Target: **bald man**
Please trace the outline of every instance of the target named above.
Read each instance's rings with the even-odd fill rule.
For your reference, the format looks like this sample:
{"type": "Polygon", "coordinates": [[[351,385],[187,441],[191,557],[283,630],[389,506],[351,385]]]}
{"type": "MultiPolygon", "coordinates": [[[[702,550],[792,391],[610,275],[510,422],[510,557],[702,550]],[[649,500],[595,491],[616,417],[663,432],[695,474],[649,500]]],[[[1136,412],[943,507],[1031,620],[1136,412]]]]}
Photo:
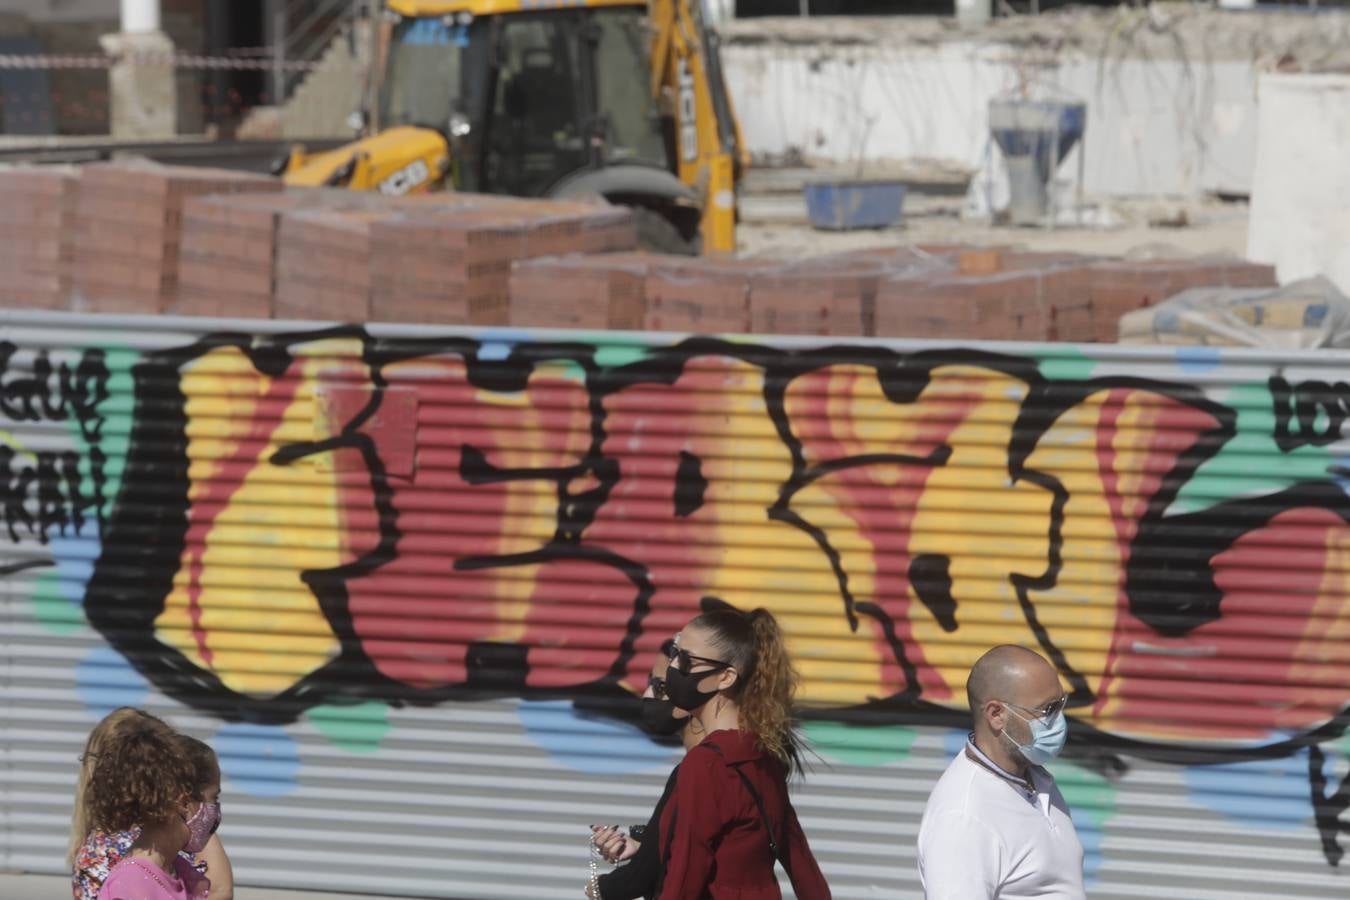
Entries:
{"type": "Polygon", "coordinates": [[[919,830],[918,845],[919,872],[927,900],[957,900],[1042,898],[1046,900],[1083,900],[1083,851],[1065,802],[1051,775],[1043,766],[1061,750],[1067,730],[1064,709],[1066,697],[1055,669],[1039,655],[1018,646],[995,646],[977,661],[966,683],[974,730],[962,752],[952,761],[930,795],[919,830]]]}

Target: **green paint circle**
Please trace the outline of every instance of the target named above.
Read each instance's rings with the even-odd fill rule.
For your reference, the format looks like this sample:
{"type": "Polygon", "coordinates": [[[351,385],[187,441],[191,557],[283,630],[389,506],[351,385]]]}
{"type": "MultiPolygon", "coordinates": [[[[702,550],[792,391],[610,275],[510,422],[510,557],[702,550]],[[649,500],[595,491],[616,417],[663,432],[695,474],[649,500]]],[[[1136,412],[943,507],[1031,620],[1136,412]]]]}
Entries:
{"type": "Polygon", "coordinates": [[[1079,348],[1068,345],[1061,345],[1033,354],[1038,360],[1039,371],[1044,378],[1051,380],[1079,380],[1089,378],[1098,361],[1090,357],[1079,348]]]}
{"type": "Polygon", "coordinates": [[[804,726],[803,733],[815,751],[828,761],[870,767],[876,767],[907,759],[918,734],[917,729],[907,726],[860,726],[828,721],[812,721],[804,726]]]}
{"type": "Polygon", "coordinates": [[[1101,830],[1116,813],[1117,787],[1104,776],[1070,763],[1059,761],[1051,764],[1052,774],[1069,808],[1077,814],[1082,813],[1092,825],[1101,830]]]}
{"type": "Polygon", "coordinates": [[[54,569],[49,569],[38,576],[34,581],[30,597],[34,620],[45,629],[56,635],[68,635],[79,631],[85,622],[83,609],[66,598],[61,591],[58,572],[54,569]]]}
{"type": "Polygon", "coordinates": [[[319,706],[308,711],[307,716],[321,734],[337,747],[353,753],[371,753],[380,749],[381,743],[392,727],[388,720],[388,707],[375,701],[350,705],[338,705],[334,704],[319,706]]]}

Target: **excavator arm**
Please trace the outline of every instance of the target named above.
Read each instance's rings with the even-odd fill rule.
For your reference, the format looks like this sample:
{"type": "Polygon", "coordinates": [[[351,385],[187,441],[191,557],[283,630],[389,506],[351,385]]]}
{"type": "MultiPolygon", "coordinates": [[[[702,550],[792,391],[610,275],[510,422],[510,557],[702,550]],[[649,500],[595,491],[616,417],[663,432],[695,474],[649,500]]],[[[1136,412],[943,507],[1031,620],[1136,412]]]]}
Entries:
{"type": "Polygon", "coordinates": [[[649,15],[654,31],[651,80],[653,93],[662,107],[672,109],[675,126],[675,152],[678,177],[699,195],[702,207],[701,230],[705,253],[733,253],[736,248],[736,184],[748,161],[742,157],[740,131],[723,78],[715,36],[706,28],[698,0],[649,0],[649,15]]]}

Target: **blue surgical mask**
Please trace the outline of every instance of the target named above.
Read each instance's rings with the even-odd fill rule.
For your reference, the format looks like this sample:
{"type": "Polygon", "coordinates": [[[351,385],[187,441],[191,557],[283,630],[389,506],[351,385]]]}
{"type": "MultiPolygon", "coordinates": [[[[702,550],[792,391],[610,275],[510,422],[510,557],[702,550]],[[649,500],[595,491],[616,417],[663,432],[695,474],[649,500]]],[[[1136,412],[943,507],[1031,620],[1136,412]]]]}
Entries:
{"type": "Polygon", "coordinates": [[[1018,744],[1008,737],[1006,731],[1001,733],[1012,743],[1028,762],[1037,765],[1044,765],[1059,754],[1064,746],[1067,735],[1067,722],[1062,709],[1058,711],[1047,721],[1040,718],[1026,718],[1014,710],[1011,704],[1005,702],[1005,706],[1017,717],[1028,724],[1032,741],[1028,744],[1018,744]]]}

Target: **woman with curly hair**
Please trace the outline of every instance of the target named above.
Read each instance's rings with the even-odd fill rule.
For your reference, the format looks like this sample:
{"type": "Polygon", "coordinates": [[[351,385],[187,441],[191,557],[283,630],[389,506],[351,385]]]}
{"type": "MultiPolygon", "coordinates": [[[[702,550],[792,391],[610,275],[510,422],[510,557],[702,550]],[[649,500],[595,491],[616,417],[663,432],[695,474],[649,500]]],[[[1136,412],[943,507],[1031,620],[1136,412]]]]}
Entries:
{"type": "Polygon", "coordinates": [[[707,900],[714,897],[734,897],[740,900],[781,900],[774,862],[782,864],[799,900],[830,900],[831,892],[813,856],[788,796],[787,779],[801,770],[802,746],[794,728],[793,703],[798,677],[792,665],[781,630],[772,614],[761,608],[749,613],[724,607],[697,616],[681,632],[665,678],[664,692],[677,708],[687,711],[706,737],[688,752],[678,769],[673,795],[663,811],[659,832],[663,845],[658,900],[707,900]]]}
{"type": "MultiPolygon", "coordinates": [[[[91,786],[95,765],[107,748],[124,737],[130,725],[142,724],[172,735],[173,729],[157,717],[136,708],[121,707],[108,714],[91,730],[81,757],[74,802],[67,862],[71,872],[73,900],[96,900],[99,890],[112,868],[126,856],[140,835],[139,828],[111,831],[93,827],[91,813],[91,786]]],[[[231,864],[218,835],[213,835],[204,850],[189,859],[200,874],[209,876],[211,884],[210,900],[233,900],[233,882],[231,864]]],[[[219,769],[215,754],[207,744],[185,735],[175,736],[194,767],[197,781],[204,786],[219,781],[219,769]]]]}
{"type": "Polygon", "coordinates": [[[208,900],[210,881],[194,869],[185,854],[202,852],[219,822],[219,774],[206,773],[213,783],[203,785],[188,744],[179,736],[147,721],[127,724],[118,740],[109,742],[96,761],[89,784],[90,816],[93,827],[109,832],[140,831],[128,854],[112,868],[97,895],[98,900],[208,900]]]}

